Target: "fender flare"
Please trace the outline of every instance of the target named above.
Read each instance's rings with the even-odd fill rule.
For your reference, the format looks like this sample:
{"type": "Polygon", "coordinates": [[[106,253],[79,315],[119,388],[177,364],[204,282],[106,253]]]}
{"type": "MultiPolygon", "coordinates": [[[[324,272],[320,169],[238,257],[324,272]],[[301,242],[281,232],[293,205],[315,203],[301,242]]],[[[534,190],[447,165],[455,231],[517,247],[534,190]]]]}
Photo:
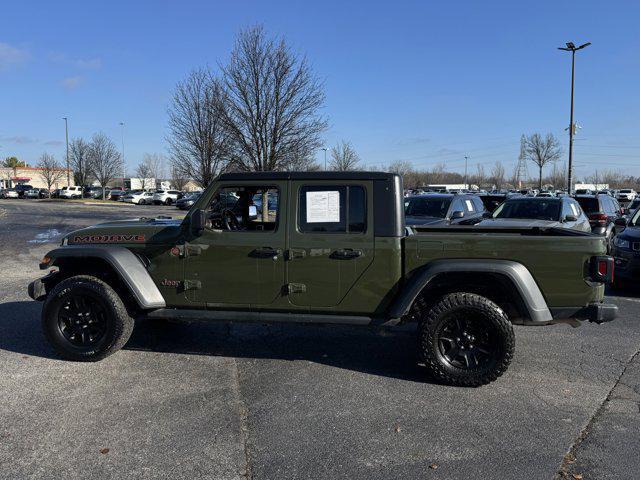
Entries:
{"type": "Polygon", "coordinates": [[[388,316],[392,319],[399,319],[408,314],[413,303],[423,289],[440,274],[455,273],[488,273],[501,275],[505,277],[513,284],[520,296],[528,313],[530,324],[544,324],[550,322],[553,318],[540,289],[528,269],[520,263],[508,260],[476,259],[448,259],[446,260],[437,260],[426,265],[417,271],[409,280],[392,305],[388,316]]]}
{"type": "Polygon", "coordinates": [[[79,245],[58,247],[45,255],[50,259],[47,263],[39,265],[42,270],[52,266],[58,266],[57,260],[65,258],[99,258],[107,262],[115,271],[133,296],[140,308],[145,309],[153,309],[166,307],[166,303],[161,293],[139,258],[126,248],[113,246],[79,245]]]}

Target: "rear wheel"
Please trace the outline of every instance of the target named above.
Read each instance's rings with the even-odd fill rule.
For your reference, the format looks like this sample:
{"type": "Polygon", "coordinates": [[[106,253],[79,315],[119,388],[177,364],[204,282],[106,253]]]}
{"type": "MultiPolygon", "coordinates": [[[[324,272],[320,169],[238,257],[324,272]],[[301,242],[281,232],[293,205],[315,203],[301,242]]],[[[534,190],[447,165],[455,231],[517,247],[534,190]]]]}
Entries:
{"type": "Polygon", "coordinates": [[[430,372],[434,377],[447,384],[461,386],[480,386],[494,381],[507,370],[514,352],[515,338],[512,326],[503,310],[490,300],[477,294],[465,293],[451,293],[441,298],[420,321],[419,334],[419,350],[422,358],[430,372]]]}
{"type": "Polygon", "coordinates": [[[42,323],[45,336],[60,356],[67,359],[79,361],[98,361],[110,355],[123,347],[132,333],[134,322],[118,294],[106,283],[99,279],[91,276],[80,275],[63,280],[48,295],[42,310],[42,323]]]}
{"type": "Polygon", "coordinates": [[[169,197],[165,201],[165,205],[172,205],[173,201],[173,199],[169,197]]]}

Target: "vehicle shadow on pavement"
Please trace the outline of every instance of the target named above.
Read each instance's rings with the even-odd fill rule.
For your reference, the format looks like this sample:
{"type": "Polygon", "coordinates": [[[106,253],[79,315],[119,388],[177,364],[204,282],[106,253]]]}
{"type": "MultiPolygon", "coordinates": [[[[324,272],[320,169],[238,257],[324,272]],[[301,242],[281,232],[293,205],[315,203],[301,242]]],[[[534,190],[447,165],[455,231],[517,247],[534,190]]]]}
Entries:
{"type": "Polygon", "coordinates": [[[425,367],[420,365],[417,353],[415,327],[408,326],[393,330],[371,329],[361,327],[282,324],[275,325],[215,323],[200,322],[143,320],[138,322],[132,336],[125,349],[159,352],[219,356],[251,359],[300,360],[370,374],[425,383],[438,383],[430,378],[425,367]]]}
{"type": "Polygon", "coordinates": [[[17,301],[0,303],[0,349],[26,355],[37,356],[47,358],[57,358],[52,348],[46,343],[40,323],[41,303],[33,301],[17,301]]]}

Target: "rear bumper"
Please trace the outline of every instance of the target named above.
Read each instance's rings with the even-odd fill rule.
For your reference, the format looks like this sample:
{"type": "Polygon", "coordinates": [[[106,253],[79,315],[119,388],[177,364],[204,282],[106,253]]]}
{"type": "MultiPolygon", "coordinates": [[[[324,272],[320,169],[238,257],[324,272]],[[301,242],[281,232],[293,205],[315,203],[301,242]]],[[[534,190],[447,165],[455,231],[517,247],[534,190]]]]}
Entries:
{"type": "Polygon", "coordinates": [[[550,309],[554,320],[550,323],[559,323],[564,320],[573,320],[594,322],[599,324],[612,321],[618,316],[618,308],[615,304],[597,303],[592,303],[585,307],[577,309],[567,308],[550,309]]]}

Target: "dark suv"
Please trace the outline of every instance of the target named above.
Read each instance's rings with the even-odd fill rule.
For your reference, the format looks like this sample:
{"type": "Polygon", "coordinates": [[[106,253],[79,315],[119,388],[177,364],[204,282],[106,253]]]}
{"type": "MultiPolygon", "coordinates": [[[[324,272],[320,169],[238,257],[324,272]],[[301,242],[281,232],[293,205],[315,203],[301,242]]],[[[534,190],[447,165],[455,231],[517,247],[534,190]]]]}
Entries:
{"type": "Polygon", "coordinates": [[[588,217],[591,225],[592,233],[604,236],[607,240],[607,244],[610,246],[612,240],[616,233],[616,227],[615,223],[616,219],[623,217],[625,210],[621,207],[616,199],[606,194],[600,194],[596,195],[576,195],[575,198],[588,217]]]}
{"type": "Polygon", "coordinates": [[[425,194],[404,198],[405,214],[406,225],[430,225],[434,226],[445,225],[457,225],[474,224],[481,221],[486,210],[482,201],[477,195],[457,194],[425,194]]]}

